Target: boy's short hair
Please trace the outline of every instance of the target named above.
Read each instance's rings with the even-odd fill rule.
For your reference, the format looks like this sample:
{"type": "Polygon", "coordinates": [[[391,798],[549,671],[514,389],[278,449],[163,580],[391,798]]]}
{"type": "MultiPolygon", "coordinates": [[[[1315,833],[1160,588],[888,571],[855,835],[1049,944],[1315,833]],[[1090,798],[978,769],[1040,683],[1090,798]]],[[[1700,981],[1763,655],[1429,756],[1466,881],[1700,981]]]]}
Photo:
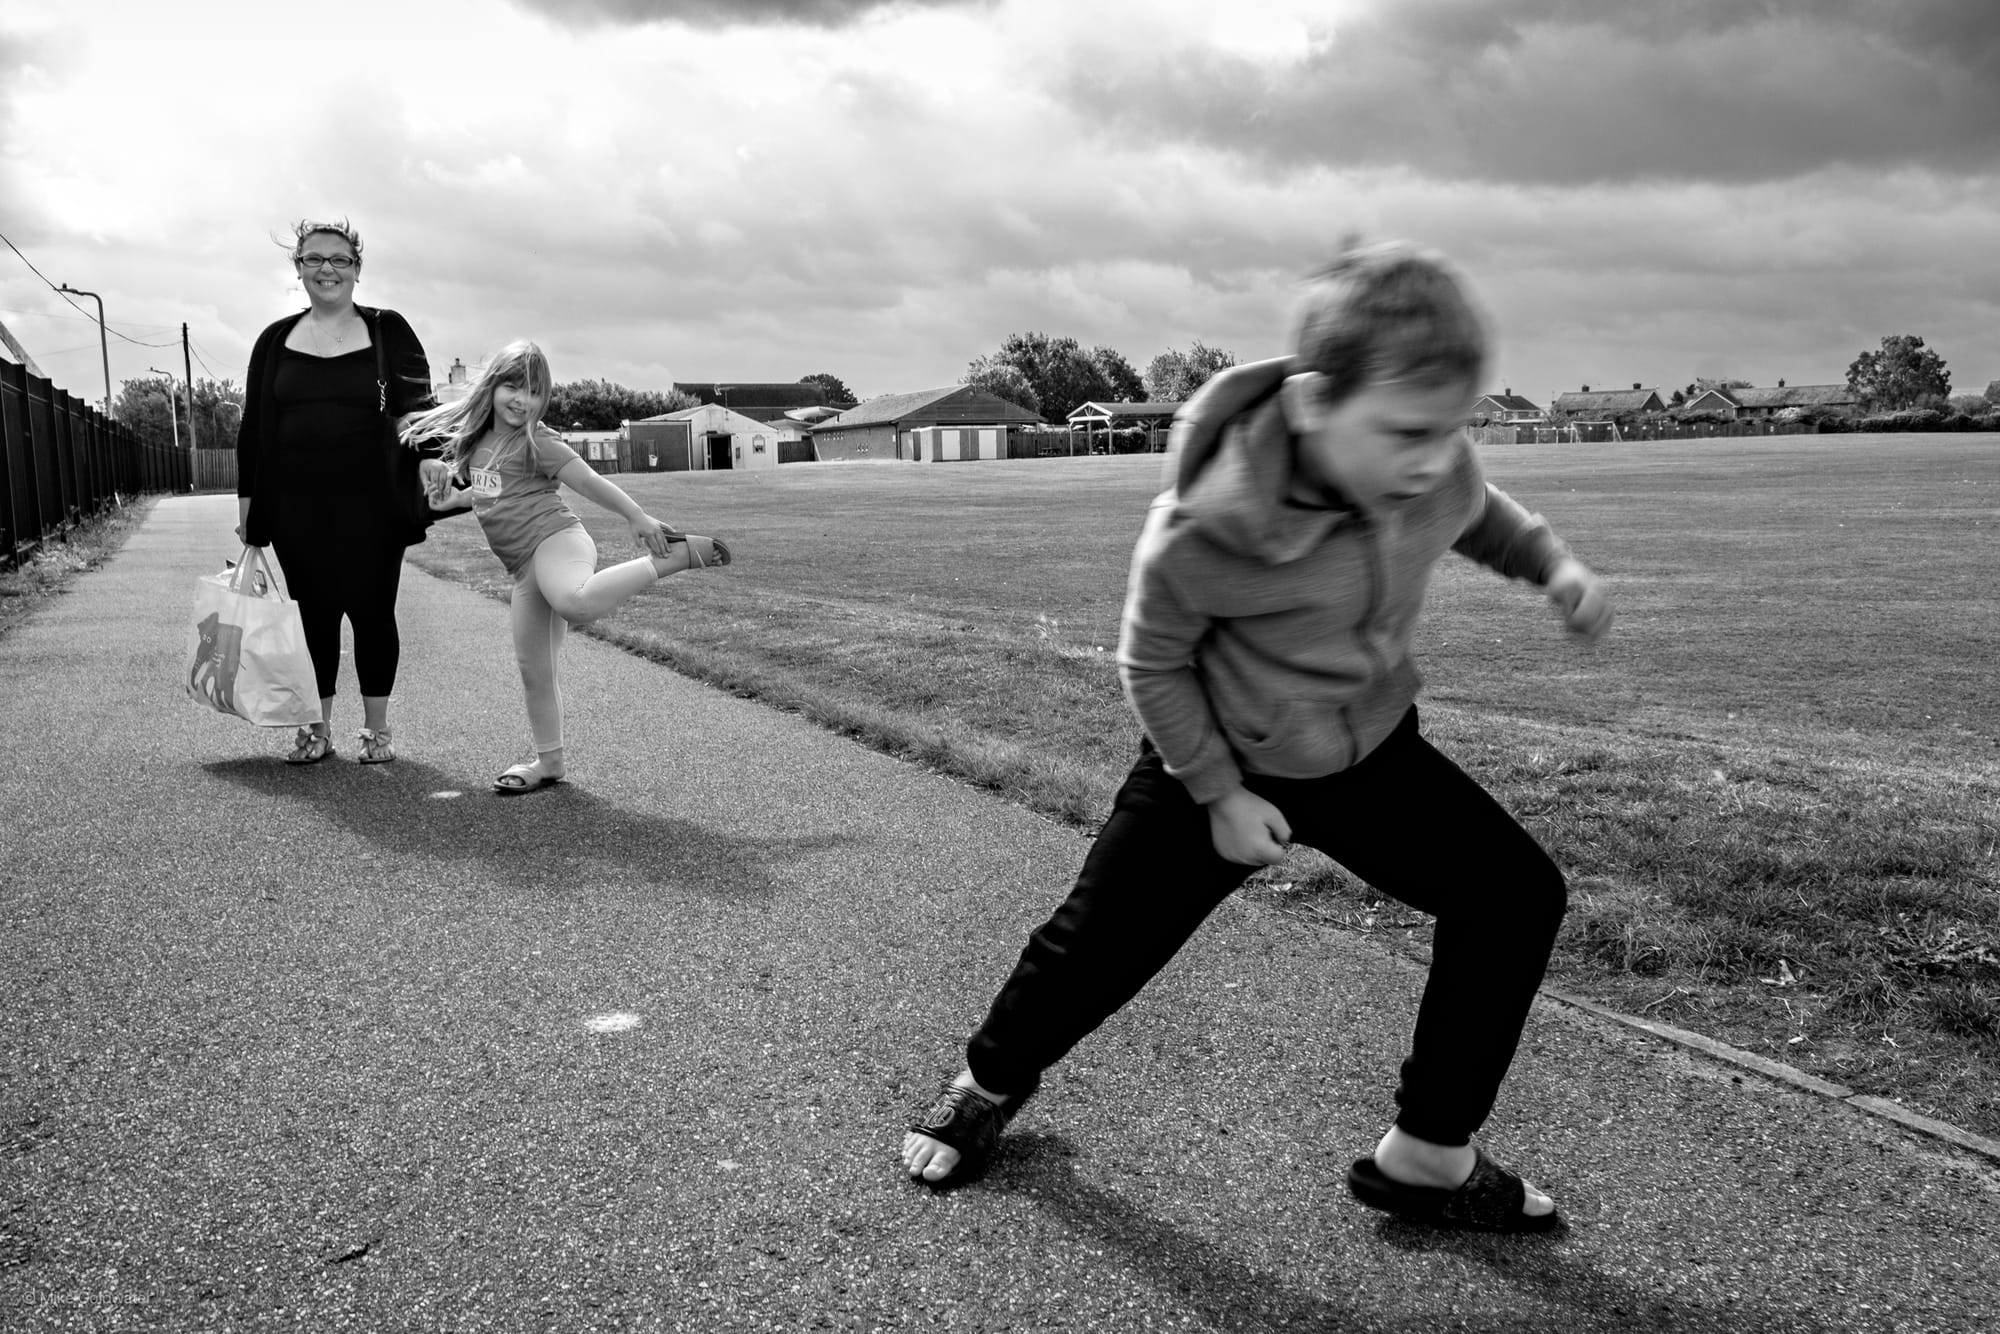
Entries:
{"type": "Polygon", "coordinates": [[[1441,254],[1413,243],[1395,241],[1349,247],[1308,281],[1297,320],[1293,350],[1300,367],[1325,376],[1332,402],[1337,403],[1370,383],[1403,382],[1432,386],[1462,382],[1475,385],[1483,375],[1488,349],[1486,325],[1455,269],[1441,254]]]}

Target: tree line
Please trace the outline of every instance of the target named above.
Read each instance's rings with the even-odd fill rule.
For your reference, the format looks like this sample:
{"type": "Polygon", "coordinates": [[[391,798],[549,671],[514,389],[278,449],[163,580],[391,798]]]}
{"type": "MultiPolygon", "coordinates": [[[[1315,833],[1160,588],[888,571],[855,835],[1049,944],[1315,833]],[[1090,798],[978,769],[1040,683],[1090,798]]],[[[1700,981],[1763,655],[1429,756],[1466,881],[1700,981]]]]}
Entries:
{"type": "Polygon", "coordinates": [[[1104,345],[1086,349],[1075,338],[1036,332],[1009,334],[996,351],[971,361],[961,383],[981,389],[1052,422],[1063,422],[1075,408],[1087,402],[1183,402],[1214,372],[1236,363],[1233,354],[1196,341],[1187,352],[1170,349],[1154,357],[1143,375],[1119,352],[1104,345]]]}

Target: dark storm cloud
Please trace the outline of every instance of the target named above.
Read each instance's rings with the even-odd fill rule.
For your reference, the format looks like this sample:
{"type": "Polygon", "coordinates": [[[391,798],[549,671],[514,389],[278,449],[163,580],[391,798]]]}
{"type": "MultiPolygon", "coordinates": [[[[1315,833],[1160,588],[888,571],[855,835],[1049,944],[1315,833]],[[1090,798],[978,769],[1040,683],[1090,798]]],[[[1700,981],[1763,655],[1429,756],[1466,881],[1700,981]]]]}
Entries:
{"type": "Polygon", "coordinates": [[[1198,143],[1278,166],[1405,166],[1426,174],[1464,179],[1557,184],[1630,180],[1754,181],[1792,178],[1835,165],[1920,165],[1958,171],[2000,164],[2000,28],[1990,0],[1677,0],[1611,8],[1589,0],[1409,0],[1319,36],[1303,59],[1283,64],[1185,48],[1149,61],[1080,60],[1063,85],[1068,102],[1121,138],[1198,143]]]}
{"type": "Polygon", "coordinates": [[[521,7],[559,21],[592,24],[633,25],[661,22],[678,23],[701,28],[783,25],[828,28],[840,28],[875,10],[962,9],[989,0],[513,0],[521,7]]]}

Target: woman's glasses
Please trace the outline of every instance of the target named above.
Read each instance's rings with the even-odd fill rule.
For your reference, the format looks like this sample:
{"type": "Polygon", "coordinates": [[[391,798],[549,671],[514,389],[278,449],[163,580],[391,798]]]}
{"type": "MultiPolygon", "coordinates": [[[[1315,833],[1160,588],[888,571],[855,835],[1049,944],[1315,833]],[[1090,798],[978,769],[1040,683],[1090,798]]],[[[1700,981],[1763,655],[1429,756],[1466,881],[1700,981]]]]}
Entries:
{"type": "Polygon", "coordinates": [[[355,265],[357,261],[354,257],[345,255],[322,255],[315,253],[305,253],[298,258],[298,263],[305,268],[317,268],[328,265],[338,270],[345,270],[355,265]]]}

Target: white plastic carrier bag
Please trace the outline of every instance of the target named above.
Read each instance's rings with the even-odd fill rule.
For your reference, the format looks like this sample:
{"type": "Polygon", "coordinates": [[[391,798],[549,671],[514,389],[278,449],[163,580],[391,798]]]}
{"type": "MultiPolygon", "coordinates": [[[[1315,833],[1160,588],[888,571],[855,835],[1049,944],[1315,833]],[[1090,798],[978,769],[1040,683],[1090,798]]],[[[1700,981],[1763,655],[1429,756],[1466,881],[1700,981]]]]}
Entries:
{"type": "Polygon", "coordinates": [[[297,603],[284,596],[263,548],[245,546],[241,557],[220,572],[198,579],[186,656],[185,690],[198,703],[263,727],[304,726],[322,720],[316,677],[306,645],[297,603]]]}

